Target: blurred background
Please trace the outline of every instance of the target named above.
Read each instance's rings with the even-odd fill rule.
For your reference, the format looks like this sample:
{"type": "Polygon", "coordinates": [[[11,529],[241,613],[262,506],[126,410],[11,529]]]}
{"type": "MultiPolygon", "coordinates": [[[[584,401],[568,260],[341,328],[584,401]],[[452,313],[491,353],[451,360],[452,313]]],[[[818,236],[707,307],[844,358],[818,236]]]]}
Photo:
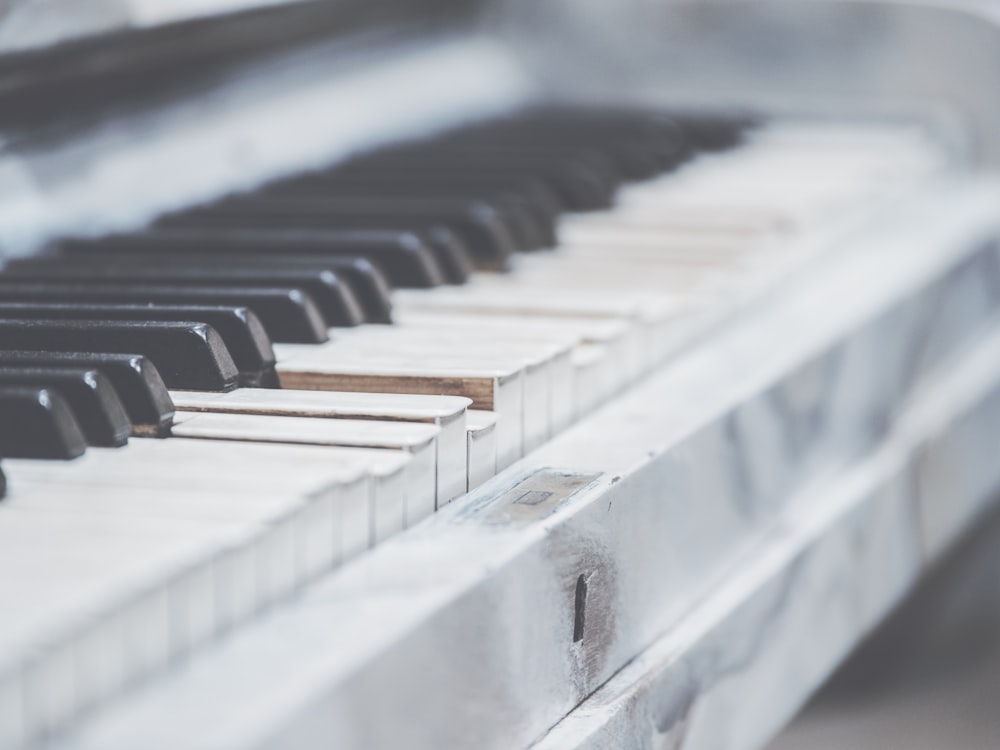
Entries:
{"type": "Polygon", "coordinates": [[[867,639],[772,744],[768,750],[841,750],[845,748],[928,750],[951,748],[986,750],[1000,746],[1000,515],[994,512],[980,522],[926,577],[882,626],[867,639]]]}

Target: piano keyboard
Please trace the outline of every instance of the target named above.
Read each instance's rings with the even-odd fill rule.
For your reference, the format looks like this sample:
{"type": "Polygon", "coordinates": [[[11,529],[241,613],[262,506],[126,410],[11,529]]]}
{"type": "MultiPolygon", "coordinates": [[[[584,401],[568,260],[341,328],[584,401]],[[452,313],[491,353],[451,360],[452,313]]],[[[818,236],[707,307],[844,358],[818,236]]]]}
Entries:
{"type": "Polygon", "coordinates": [[[151,679],[192,652],[474,490],[647,377],[697,338],[727,323],[804,268],[872,214],[947,173],[949,160],[918,128],[886,123],[831,123],[554,110],[467,128],[421,143],[401,146],[166,217],[145,233],[64,242],[40,257],[10,261],[0,275],[0,434],[7,495],[0,509],[0,553],[6,562],[0,597],[9,615],[0,638],[0,748],[54,737],[140,679],[151,679]]]}

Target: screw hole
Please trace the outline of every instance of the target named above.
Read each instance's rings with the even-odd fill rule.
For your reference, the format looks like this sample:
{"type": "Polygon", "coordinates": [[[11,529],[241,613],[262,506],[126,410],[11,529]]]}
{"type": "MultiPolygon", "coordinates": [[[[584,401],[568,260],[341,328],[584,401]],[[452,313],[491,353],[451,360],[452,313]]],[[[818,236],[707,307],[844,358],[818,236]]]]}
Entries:
{"type": "Polygon", "coordinates": [[[575,593],[575,609],[573,639],[574,643],[582,641],[584,635],[586,602],[588,585],[585,577],[582,573],[577,579],[575,593]]]}

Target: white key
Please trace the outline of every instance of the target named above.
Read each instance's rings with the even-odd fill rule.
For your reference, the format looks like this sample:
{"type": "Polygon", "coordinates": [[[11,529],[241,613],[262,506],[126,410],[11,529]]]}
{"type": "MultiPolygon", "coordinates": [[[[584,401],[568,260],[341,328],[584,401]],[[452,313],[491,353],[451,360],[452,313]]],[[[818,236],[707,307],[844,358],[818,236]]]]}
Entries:
{"type": "MultiPolygon", "coordinates": [[[[171,431],[175,437],[217,440],[313,445],[400,450],[412,457],[407,467],[407,490],[403,521],[403,527],[413,525],[435,511],[438,468],[436,464],[438,427],[430,424],[348,419],[317,419],[297,417],[206,412],[178,412],[171,431]]],[[[464,475],[463,455],[451,455],[442,469],[454,483],[454,474],[464,475]]]]}
{"type": "Polygon", "coordinates": [[[471,410],[467,414],[468,490],[471,491],[495,475],[497,471],[497,459],[496,428],[498,417],[494,412],[471,410]]]}
{"type": "MultiPolygon", "coordinates": [[[[562,335],[517,335],[516,331],[494,327],[472,330],[465,326],[419,327],[401,325],[392,327],[378,326],[362,328],[341,336],[337,341],[319,347],[281,346],[279,357],[288,357],[286,364],[289,368],[302,361],[325,361],[354,364],[369,363],[372,367],[383,363],[414,362],[418,374],[424,362],[462,367],[493,364],[521,366],[524,370],[522,413],[522,454],[529,452],[553,435],[553,422],[565,424],[569,418],[568,401],[563,394],[572,386],[565,381],[572,376],[569,352],[579,339],[562,335]]],[[[486,404],[476,403],[477,408],[487,408],[486,404]]]]}
{"type": "Polygon", "coordinates": [[[305,391],[301,390],[242,388],[228,393],[184,391],[176,391],[171,394],[177,410],[302,417],[383,420],[432,424],[439,428],[437,439],[437,502],[438,508],[466,491],[465,462],[456,462],[454,456],[466,447],[466,410],[472,400],[460,397],[419,395],[305,391]]]}
{"type": "Polygon", "coordinates": [[[171,440],[134,440],[124,449],[90,449],[84,457],[71,462],[5,460],[10,492],[0,511],[0,558],[20,575],[0,580],[0,600],[11,614],[0,641],[0,696],[25,696],[25,731],[42,731],[181,654],[329,568],[341,557],[368,545],[371,495],[384,473],[399,497],[404,489],[402,465],[411,463],[401,452],[171,440]],[[75,681],[70,688],[65,678],[71,662],[75,681]]]}
{"type": "Polygon", "coordinates": [[[458,365],[411,356],[390,361],[376,361],[349,363],[309,359],[279,361],[277,369],[283,388],[405,394],[450,395],[470,398],[474,407],[513,416],[497,424],[498,451],[503,458],[504,465],[509,465],[523,454],[524,436],[522,418],[525,400],[525,368],[523,363],[508,364],[484,363],[474,366],[458,365]]]}

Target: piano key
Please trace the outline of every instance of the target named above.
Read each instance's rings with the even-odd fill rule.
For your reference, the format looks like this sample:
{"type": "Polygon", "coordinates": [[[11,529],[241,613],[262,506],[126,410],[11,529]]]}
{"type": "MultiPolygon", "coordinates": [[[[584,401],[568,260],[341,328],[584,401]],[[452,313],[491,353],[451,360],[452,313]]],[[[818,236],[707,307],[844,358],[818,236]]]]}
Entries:
{"type": "Polygon", "coordinates": [[[171,432],[175,437],[202,439],[276,443],[285,443],[399,450],[408,453],[412,459],[408,465],[406,503],[401,523],[403,528],[413,525],[433,513],[436,508],[437,475],[441,472],[447,485],[453,484],[466,474],[465,451],[453,450],[441,465],[437,464],[439,429],[436,425],[332,418],[322,419],[282,416],[203,412],[179,412],[175,417],[171,432]]]}
{"type": "Polygon", "coordinates": [[[22,320],[0,319],[0,349],[15,349],[37,351],[60,351],[101,352],[144,355],[153,362],[168,387],[199,390],[229,390],[237,386],[239,372],[219,334],[209,325],[188,322],[56,320],[22,320]]]}
{"type": "Polygon", "coordinates": [[[572,406],[568,398],[572,392],[570,351],[573,340],[519,341],[506,336],[486,338],[466,329],[398,331],[396,327],[373,329],[366,335],[350,336],[318,347],[284,346],[279,349],[279,377],[284,387],[324,390],[375,391],[460,395],[473,399],[473,407],[497,411],[510,417],[499,427],[503,466],[550,437],[553,422],[566,423],[572,406]],[[509,412],[495,399],[515,371],[521,370],[519,396],[510,403],[517,411],[509,412]],[[373,388],[363,387],[366,369],[372,377],[373,388]],[[485,383],[480,374],[493,376],[485,383]]]}
{"type": "Polygon", "coordinates": [[[506,364],[456,365],[448,363],[423,360],[418,362],[401,358],[396,361],[361,362],[351,365],[321,360],[287,360],[279,351],[278,375],[283,389],[459,396],[471,399],[474,407],[514,416],[497,424],[498,468],[509,465],[523,454],[524,437],[522,420],[525,374],[523,364],[506,364]]]}
{"type": "Polygon", "coordinates": [[[448,465],[464,450],[466,443],[466,410],[472,401],[461,397],[394,394],[376,394],[326,391],[268,390],[243,388],[227,393],[176,391],[171,395],[178,411],[207,412],[324,418],[382,420],[425,423],[437,426],[437,503],[439,507],[465,492],[467,483],[464,466],[448,465]]]}
{"type": "Polygon", "coordinates": [[[96,246],[88,251],[65,251],[57,256],[45,256],[52,262],[64,267],[78,267],[82,265],[139,267],[148,269],[165,267],[169,269],[186,266],[222,268],[285,269],[291,268],[316,272],[331,271],[345,280],[362,308],[365,323],[388,323],[392,322],[391,313],[390,288],[385,277],[371,261],[362,257],[330,257],[281,254],[276,256],[244,254],[240,255],[211,252],[198,254],[170,252],[140,252],[133,250],[109,250],[96,246]]]}
{"type": "MultiPolygon", "coordinates": [[[[590,318],[522,312],[512,305],[502,308],[478,308],[474,302],[452,307],[446,304],[439,306],[430,300],[427,309],[417,305],[416,312],[405,306],[398,319],[398,329],[439,330],[460,329],[481,334],[485,332],[509,340],[562,342],[573,349],[569,363],[562,362],[576,372],[575,351],[586,344],[599,344],[608,358],[607,367],[612,391],[624,387],[652,366],[652,352],[648,351],[650,343],[642,326],[626,318],[594,316],[590,318]]],[[[552,397],[550,434],[555,434],[565,428],[581,414],[573,396],[576,375],[563,372],[557,378],[552,397]]]]}
{"type": "Polygon", "coordinates": [[[96,284],[124,286],[139,285],[162,285],[184,287],[287,287],[296,288],[308,293],[321,311],[328,326],[353,326],[363,322],[363,313],[351,289],[332,271],[311,272],[307,269],[283,268],[221,268],[208,265],[199,267],[196,261],[181,268],[148,268],[112,265],[105,267],[67,265],[63,266],[42,259],[24,259],[9,262],[0,274],[0,279],[31,282],[88,282],[96,284]]]}
{"type": "Polygon", "coordinates": [[[522,197],[508,192],[459,190],[449,191],[437,189],[429,182],[416,192],[409,186],[392,181],[367,182],[355,179],[305,183],[293,182],[277,187],[269,187],[255,194],[254,197],[317,201],[324,199],[340,200],[345,199],[373,201],[382,200],[392,201],[412,199],[415,194],[435,201],[472,200],[495,208],[503,214],[515,245],[519,250],[533,250],[553,246],[556,242],[555,215],[543,214],[522,197]]]}
{"type": "MultiPolygon", "coordinates": [[[[699,203],[686,196],[682,201],[667,201],[661,197],[647,207],[637,203],[609,216],[601,215],[575,216],[564,222],[562,230],[565,234],[565,240],[571,245],[598,234],[602,230],[631,230],[637,234],[643,229],[652,237],[655,232],[685,232],[695,235],[709,233],[716,235],[723,233],[735,238],[749,237],[788,232],[797,223],[791,213],[764,207],[755,209],[727,204],[718,198],[699,203]]],[[[609,245],[616,238],[604,236],[609,245]]]]}
{"type": "Polygon", "coordinates": [[[294,343],[319,343],[327,340],[327,328],[322,314],[311,297],[300,289],[275,284],[267,287],[203,287],[150,284],[111,285],[102,283],[95,284],[69,281],[49,282],[25,282],[6,279],[0,273],[0,300],[45,303],[142,304],[187,305],[229,305],[248,308],[256,315],[272,340],[294,343]]]}
{"type": "Polygon", "coordinates": [[[363,311],[365,322],[388,324],[392,322],[392,306],[390,297],[391,291],[388,280],[379,268],[369,258],[344,256],[325,258],[323,264],[347,280],[363,311]]]}
{"type": "Polygon", "coordinates": [[[467,413],[467,459],[468,465],[467,490],[471,491],[492,477],[497,473],[498,462],[497,457],[496,426],[498,417],[494,412],[470,409],[467,413]]]}
{"type": "Polygon", "coordinates": [[[86,439],[73,413],[65,399],[53,390],[44,388],[0,386],[0,455],[9,458],[38,458],[71,459],[82,455],[86,449],[86,439]]]}
{"type": "Polygon", "coordinates": [[[460,321],[437,320],[429,325],[400,325],[380,330],[360,329],[329,344],[309,351],[287,348],[282,350],[292,358],[342,360],[357,356],[383,360],[382,351],[390,351],[395,356],[423,357],[438,362],[471,362],[496,361],[499,356],[521,362],[525,370],[523,413],[524,452],[532,450],[570,422],[573,414],[570,350],[581,341],[576,332],[519,325],[506,325],[504,321],[485,321],[480,325],[468,325],[460,321]]]}
{"type": "Polygon", "coordinates": [[[660,360],[673,328],[672,323],[691,311],[693,302],[662,294],[610,293],[606,291],[568,290],[557,284],[545,281],[536,287],[523,277],[499,282],[487,277],[477,279],[475,283],[461,289],[443,291],[432,296],[416,292],[396,292],[397,306],[400,310],[439,311],[458,320],[466,316],[498,317],[517,316],[550,320],[556,323],[562,320],[594,321],[594,328],[584,324],[575,332],[585,341],[608,344],[617,338],[616,326],[623,324],[627,327],[620,332],[626,337],[618,342],[611,353],[618,356],[617,363],[623,368],[623,380],[632,380],[660,360]]]}
{"type": "Polygon", "coordinates": [[[475,263],[485,268],[501,269],[515,249],[506,221],[496,208],[480,202],[417,198],[404,200],[351,198],[286,199],[250,196],[167,217],[158,226],[173,227],[228,227],[269,229],[427,229],[436,225],[444,226],[456,234],[468,248],[475,263]]]}
{"type": "Polygon", "coordinates": [[[443,281],[448,284],[463,284],[468,280],[474,269],[473,257],[467,242],[449,227],[438,224],[433,224],[419,231],[419,235],[430,250],[439,269],[443,281]]]}
{"type": "Polygon", "coordinates": [[[274,369],[275,361],[271,343],[256,316],[249,309],[239,307],[118,305],[14,303],[0,301],[0,319],[38,319],[150,321],[186,321],[208,324],[219,334],[239,371],[239,382],[241,386],[271,387],[277,384],[274,369]]]}
{"type": "Polygon", "coordinates": [[[683,125],[684,121],[669,116],[645,115],[622,117],[617,113],[609,117],[597,115],[592,111],[576,111],[559,109],[531,113],[522,118],[498,120],[463,130],[449,136],[448,141],[476,144],[488,149],[497,144],[561,150],[571,147],[587,146],[601,151],[614,160],[617,167],[627,179],[647,179],[655,173],[675,166],[689,156],[693,147],[697,147],[696,135],[683,125]]]}
{"type": "Polygon", "coordinates": [[[733,237],[710,231],[687,232],[680,230],[649,231],[633,227],[602,225],[580,226],[580,231],[561,245],[559,255],[572,263],[579,262],[631,263],[644,265],[667,264],[702,264],[739,263],[745,259],[788,252],[787,245],[778,241],[772,232],[755,233],[733,237]]]}
{"type": "MultiPolygon", "coordinates": [[[[37,731],[68,719],[78,703],[93,703],[126,683],[134,666],[123,663],[120,655],[110,648],[102,650],[100,658],[86,662],[85,654],[69,656],[65,650],[82,651],[88,646],[84,639],[75,640],[58,631],[65,627],[86,629],[86,617],[94,609],[121,607],[128,594],[171,568],[183,571],[185,562],[192,558],[210,559],[212,551],[250,532],[237,524],[208,526],[174,519],[112,519],[80,513],[20,513],[12,510],[0,519],[0,559],[7,569],[19,569],[20,577],[0,584],[0,603],[9,614],[0,644],[1,681],[18,685],[25,701],[25,721],[37,731]],[[84,689],[66,696],[67,686],[50,684],[54,681],[74,680],[73,668],[80,656],[84,689]],[[53,661],[63,661],[69,669],[54,669],[53,661]]],[[[145,624],[149,627],[158,626],[169,633],[170,622],[145,624]]],[[[211,602],[199,601],[197,608],[206,612],[211,602]]]]}
{"type": "Polygon", "coordinates": [[[425,154],[386,154],[377,159],[367,159],[343,166],[345,173],[372,170],[409,170],[415,174],[430,172],[438,174],[480,174],[519,179],[524,178],[538,179],[548,186],[560,199],[565,210],[574,211],[592,211],[611,207],[617,183],[615,176],[606,169],[607,165],[557,159],[543,159],[535,157],[499,159],[495,157],[476,158],[466,155],[459,161],[452,161],[425,154]]]}
{"type": "MultiPolygon", "coordinates": [[[[97,496],[113,487],[145,492],[152,485],[180,490],[186,485],[232,498],[250,495],[285,497],[287,490],[307,485],[317,474],[341,477],[344,470],[365,472],[370,478],[369,494],[363,508],[348,509],[352,517],[351,529],[365,528],[363,536],[352,535],[343,549],[342,557],[352,556],[402,529],[408,488],[410,458],[404,451],[323,446],[268,444],[242,441],[172,438],[165,440],[135,440],[113,453],[100,449],[89,449],[86,460],[74,462],[71,470],[64,470],[47,462],[15,462],[12,469],[25,489],[38,483],[60,483],[72,497],[74,487],[97,496]],[[298,472],[294,480],[284,481],[281,475],[285,470],[298,472]],[[178,467],[167,476],[161,476],[172,464],[178,467]],[[300,463],[307,467],[317,465],[316,471],[297,468],[300,463]]],[[[213,513],[209,505],[204,512],[213,513]]]]}
{"type": "Polygon", "coordinates": [[[509,144],[498,143],[485,146],[474,143],[456,143],[440,144],[434,148],[411,152],[417,157],[431,158],[437,161],[457,163],[489,171],[493,166],[514,164],[529,169],[535,165],[550,163],[585,167],[612,193],[627,179],[616,160],[607,151],[587,145],[580,146],[572,145],[555,147],[551,145],[509,144]]]}
{"type": "Polygon", "coordinates": [[[3,470],[2,466],[0,466],[0,499],[3,499],[6,495],[7,487],[7,483],[6,476],[3,470]]]}
{"type": "Polygon", "coordinates": [[[555,226],[560,214],[560,202],[549,186],[537,179],[485,174],[441,174],[435,173],[415,174],[411,171],[395,171],[390,167],[384,170],[358,170],[346,175],[338,168],[306,175],[268,185],[265,189],[267,194],[306,194],[310,191],[321,193],[329,186],[353,185],[369,191],[373,189],[395,192],[424,193],[434,195],[463,195],[470,198],[479,195],[515,195],[530,212],[547,245],[556,244],[555,226]]]}
{"type": "Polygon", "coordinates": [[[0,364],[0,387],[44,388],[54,391],[66,401],[89,445],[114,447],[124,445],[131,432],[131,424],[125,409],[109,379],[96,369],[74,368],[70,369],[0,364]]]}
{"type": "MultiPolygon", "coordinates": [[[[272,256],[276,258],[304,256],[326,258],[364,258],[375,264],[395,287],[410,288],[434,287],[443,283],[442,269],[420,232],[353,229],[244,229],[223,226],[214,227],[176,228],[159,227],[142,233],[113,235],[92,240],[68,240],[60,243],[58,249],[66,254],[78,252],[181,254],[205,257],[216,255],[242,257],[272,256]]],[[[448,280],[461,283],[468,274],[467,262],[459,261],[460,278],[448,280]]],[[[450,234],[444,229],[445,238],[450,234]]]]}
{"type": "Polygon", "coordinates": [[[579,264],[572,268],[557,268],[547,265],[533,265],[527,268],[515,287],[505,281],[497,282],[487,278],[477,282],[478,290],[493,286],[496,291],[511,289],[513,296],[544,298],[551,294],[557,299],[577,298],[584,301],[590,294],[597,298],[614,296],[625,298],[631,293],[638,299],[679,300],[684,303],[691,301],[702,305],[706,299],[719,297],[732,292],[734,285],[738,285],[740,278],[737,269],[696,268],[676,266],[662,269],[644,269],[640,276],[619,264],[607,263],[579,264]]]}
{"type": "Polygon", "coordinates": [[[21,366],[55,368],[95,368],[110,380],[125,408],[132,426],[133,435],[158,436],[166,434],[174,414],[174,406],[159,373],[149,359],[140,355],[75,352],[67,352],[0,350],[0,366],[21,366]]]}
{"type": "Polygon", "coordinates": [[[741,143],[747,131],[755,127],[758,123],[752,116],[740,115],[733,115],[722,117],[715,113],[711,114],[683,113],[685,114],[672,114],[671,118],[681,125],[687,141],[695,148],[702,151],[719,151],[732,148],[741,143]]]}
{"type": "MultiPolygon", "coordinates": [[[[308,556],[317,545],[330,548],[332,523],[316,523],[339,495],[303,505],[301,498],[286,496],[285,504],[295,509],[291,518],[273,498],[258,505],[252,493],[228,498],[228,511],[218,496],[194,490],[192,499],[215,509],[215,521],[202,516],[198,504],[177,512],[176,503],[188,493],[174,489],[168,494],[158,485],[146,496],[153,512],[147,517],[136,513],[135,491],[111,490],[100,495],[101,507],[85,513],[78,508],[84,497],[67,495],[58,484],[46,489],[29,481],[0,519],[0,535],[5,539],[4,562],[19,564],[23,574],[17,585],[34,593],[7,622],[0,654],[10,656],[11,642],[34,642],[45,657],[60,654],[56,644],[64,643],[75,655],[77,684],[71,702],[91,703],[127,680],[189,650],[223,625],[221,605],[246,591],[254,608],[263,606],[306,574],[315,575],[328,565],[310,571],[304,566],[318,563],[308,556]],[[53,556],[47,545],[57,545],[61,554],[53,556]],[[158,594],[142,592],[152,584],[158,594]],[[95,641],[105,641],[95,654],[95,641]]],[[[30,695],[35,687],[43,707],[60,686],[36,684],[45,675],[47,658],[35,659],[24,666],[25,688],[30,695]]],[[[19,598],[19,589],[2,586],[0,599],[19,598]]],[[[19,649],[31,658],[31,649],[19,649]]]]}
{"type": "Polygon", "coordinates": [[[669,294],[644,294],[626,295],[615,292],[582,290],[554,287],[542,293],[531,287],[532,278],[523,278],[519,272],[511,276],[478,275],[474,283],[460,288],[435,291],[432,295],[410,290],[399,290],[394,295],[398,307],[412,309],[438,309],[490,313],[494,311],[502,315],[517,314],[575,318],[614,319],[641,319],[645,317],[675,314],[684,309],[684,302],[669,294]]]}
{"type": "Polygon", "coordinates": [[[611,164],[616,175],[623,180],[649,179],[663,171],[666,165],[663,155],[645,148],[639,143],[605,143],[567,138],[565,134],[552,133],[547,139],[538,131],[527,133],[491,133],[488,144],[473,138],[464,141],[458,140],[444,146],[450,153],[478,155],[482,154],[524,157],[542,157],[551,158],[557,156],[568,159],[598,155],[611,164]]]}
{"type": "Polygon", "coordinates": [[[641,330],[633,319],[595,313],[589,316],[564,314],[560,312],[521,310],[514,300],[494,300],[487,298],[487,304],[478,304],[474,298],[409,298],[404,302],[397,319],[399,326],[424,327],[440,326],[504,330],[521,329],[534,338],[542,335],[574,339],[582,343],[599,343],[609,348],[622,363],[629,363],[627,370],[632,371],[638,366],[630,364],[642,357],[635,349],[643,344],[641,330]]]}

